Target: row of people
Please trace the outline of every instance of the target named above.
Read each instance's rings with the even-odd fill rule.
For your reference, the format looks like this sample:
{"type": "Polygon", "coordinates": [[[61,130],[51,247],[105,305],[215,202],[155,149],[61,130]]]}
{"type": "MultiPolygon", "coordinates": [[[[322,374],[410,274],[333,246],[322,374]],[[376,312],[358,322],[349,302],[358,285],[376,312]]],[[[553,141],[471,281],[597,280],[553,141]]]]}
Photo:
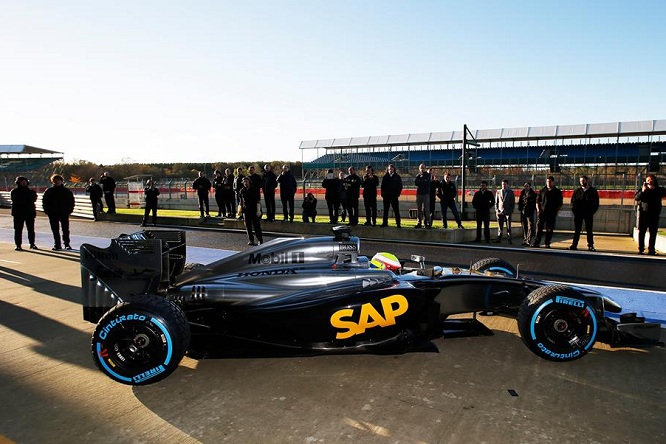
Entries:
{"type": "MultiPolygon", "coordinates": [[[[63,242],[65,250],[72,250],[70,239],[69,218],[74,210],[75,202],[73,193],[64,186],[64,179],[61,175],[53,174],[50,179],[52,186],[46,189],[42,197],[43,209],[48,218],[54,240],[53,251],[63,250],[63,242]]],[[[22,251],[22,237],[23,227],[26,226],[30,249],[38,249],[35,242],[35,227],[37,192],[29,186],[29,180],[23,176],[16,177],[15,186],[10,193],[12,204],[11,213],[13,217],[14,227],[15,250],[22,251]]]]}
{"type": "Polygon", "coordinates": [[[279,186],[284,219],[293,221],[294,213],[294,199],[297,189],[297,183],[288,166],[283,164],[282,171],[279,176],[274,173],[270,164],[266,164],[261,177],[255,170],[255,165],[249,165],[246,174],[242,167],[238,167],[234,174],[228,167],[223,173],[218,170],[214,171],[212,183],[201,170],[191,187],[196,190],[199,201],[199,210],[202,218],[210,217],[210,208],[209,195],[212,188],[218,208],[217,217],[230,218],[241,217],[242,213],[238,206],[241,202],[241,195],[243,188],[243,178],[248,177],[252,187],[260,190],[263,195],[266,209],[266,221],[275,221],[276,208],[275,193],[279,186]]]}
{"type": "MultiPolygon", "coordinates": [[[[379,186],[383,203],[383,227],[388,226],[389,211],[393,209],[396,225],[400,228],[401,222],[398,199],[402,191],[402,180],[395,170],[395,166],[390,164],[380,182],[371,166],[366,166],[364,176],[359,178],[353,166],[349,167],[347,177],[341,171],[336,178],[331,168],[322,183],[328,208],[330,223],[337,223],[340,213],[343,221],[348,212],[350,225],[357,226],[360,191],[362,187],[366,219],[365,225],[376,226],[377,212],[377,190],[379,186]]],[[[275,189],[280,186],[284,221],[293,221],[295,196],[297,185],[286,164],[279,178],[272,173],[270,165],[265,165],[263,178],[254,172],[254,166],[248,166],[248,176],[244,176],[240,167],[237,172],[243,185],[238,193],[238,201],[243,215],[246,219],[247,208],[257,208],[255,215],[246,225],[250,244],[254,242],[252,232],[253,227],[261,243],[261,194],[259,190],[263,191],[268,221],[275,221],[275,189]],[[246,187],[253,190],[251,204],[246,204],[248,198],[241,195],[246,187]]],[[[543,238],[546,248],[550,248],[558,214],[563,205],[562,191],[554,185],[554,176],[548,176],[545,186],[538,193],[532,189],[530,182],[525,182],[518,198],[518,207],[523,235],[523,245],[539,247],[543,238]]],[[[447,172],[441,182],[422,163],[415,178],[418,227],[431,228],[435,207],[434,195],[440,199],[443,228],[447,228],[447,209],[451,210],[458,227],[463,228],[457,206],[457,188],[447,172]]],[[[498,224],[496,243],[501,243],[502,232],[506,232],[507,242],[512,243],[511,226],[516,196],[505,178],[495,195],[487,189],[487,182],[482,180],[480,188],[474,195],[472,204],[476,211],[477,230],[475,241],[480,243],[482,231],[486,242],[490,242],[490,211],[494,208],[498,224]]],[[[639,253],[645,253],[645,233],[649,232],[648,254],[654,255],[662,198],[666,196],[666,190],[658,185],[656,175],[650,174],[634,197],[638,205],[639,253]]],[[[599,207],[599,193],[590,185],[588,176],[580,176],[580,187],[573,192],[570,203],[574,219],[574,235],[569,250],[577,250],[582,229],[585,224],[588,251],[595,251],[593,217],[599,207]]],[[[302,203],[303,222],[314,222],[317,215],[317,198],[309,192],[302,203]]],[[[143,222],[145,226],[149,208],[156,212],[157,198],[155,194],[147,204],[143,222]]],[[[147,186],[146,196],[153,193],[147,186]]]]}
{"type": "MultiPolygon", "coordinates": [[[[546,249],[550,246],[558,214],[563,205],[563,195],[561,190],[554,185],[554,176],[548,176],[545,186],[538,193],[532,189],[530,182],[525,182],[518,198],[518,206],[523,234],[523,246],[539,247],[543,238],[546,249]]],[[[508,242],[512,243],[511,230],[511,215],[515,207],[515,194],[509,187],[509,181],[505,179],[495,195],[487,189],[487,182],[482,180],[480,188],[474,195],[472,204],[476,211],[477,230],[475,242],[481,242],[482,226],[485,242],[490,242],[490,232],[489,228],[490,212],[494,208],[498,223],[497,239],[493,242],[500,243],[505,225],[508,242]]],[[[647,251],[651,256],[656,254],[655,245],[663,199],[666,195],[666,188],[659,186],[655,174],[649,174],[635,195],[638,217],[638,247],[640,255],[645,252],[645,234],[650,233],[647,251]]],[[[587,246],[588,251],[596,251],[594,244],[594,215],[599,208],[600,201],[598,191],[591,185],[588,177],[584,175],[579,178],[580,186],[573,192],[570,203],[574,221],[574,234],[569,250],[577,250],[583,226],[585,226],[587,246]]]]}
{"type": "MultiPolygon", "coordinates": [[[[538,193],[532,189],[530,182],[525,182],[518,198],[518,207],[523,234],[523,245],[535,247],[539,247],[543,238],[546,249],[550,247],[558,213],[563,205],[563,195],[561,190],[554,185],[554,176],[548,176],[545,186],[538,193]]],[[[491,242],[489,225],[491,210],[494,209],[498,224],[497,238],[492,242],[500,243],[504,231],[508,242],[512,244],[512,214],[515,208],[516,198],[514,191],[509,187],[509,181],[505,178],[501,183],[501,187],[494,195],[487,187],[487,181],[482,181],[479,189],[473,196],[472,204],[476,212],[477,230],[475,242],[480,242],[482,237],[482,229],[485,242],[491,242]]],[[[593,232],[593,216],[599,208],[599,196],[597,190],[590,185],[587,176],[580,176],[580,187],[574,191],[571,200],[571,208],[574,215],[574,237],[570,249],[576,250],[584,221],[587,234],[588,251],[595,251],[593,232]]]]}
{"type": "MultiPolygon", "coordinates": [[[[341,171],[337,178],[330,169],[323,183],[331,223],[337,223],[340,203],[344,211],[349,211],[349,225],[357,225],[360,188],[364,189],[364,202],[366,209],[366,225],[376,225],[378,186],[384,203],[384,217],[382,226],[387,226],[389,210],[393,208],[397,226],[400,227],[399,197],[402,191],[402,182],[393,165],[389,165],[380,183],[371,166],[366,166],[364,175],[361,179],[351,166],[346,177],[341,171]]],[[[241,189],[237,190],[238,212],[242,214],[248,233],[249,243],[254,243],[254,232],[262,243],[260,222],[262,214],[261,195],[263,190],[267,211],[267,220],[274,220],[274,191],[285,182],[289,191],[283,202],[284,220],[293,221],[293,206],[296,182],[285,164],[280,177],[274,177],[274,187],[270,165],[265,165],[263,178],[254,172],[254,166],[248,167],[248,175],[241,177],[241,189]],[[271,193],[273,212],[269,213],[271,193]]],[[[563,204],[562,191],[554,185],[554,176],[548,176],[546,184],[537,194],[526,181],[518,198],[518,207],[523,233],[523,244],[538,248],[543,237],[546,248],[550,247],[557,216],[563,204]]],[[[482,181],[480,188],[474,195],[472,204],[476,211],[477,228],[475,242],[481,242],[482,232],[486,242],[490,242],[490,211],[494,208],[498,223],[497,243],[501,242],[502,233],[506,230],[506,238],[511,244],[511,216],[515,207],[515,195],[506,178],[495,195],[488,189],[486,181],[482,181]]],[[[457,191],[447,172],[440,183],[422,163],[416,178],[418,228],[425,220],[425,228],[431,227],[434,212],[432,194],[440,198],[444,228],[446,228],[446,209],[450,208],[459,227],[462,227],[456,203],[457,191]]],[[[656,176],[650,173],[635,196],[638,214],[639,252],[645,253],[645,234],[650,232],[647,254],[656,254],[655,245],[662,199],[666,196],[666,189],[658,185],[656,176]]],[[[63,240],[66,249],[71,249],[69,238],[69,216],[75,207],[73,193],[64,186],[64,179],[58,174],[51,176],[52,186],[44,192],[43,203],[54,237],[54,250],[62,249],[63,240]]],[[[593,217],[599,207],[599,193],[590,185],[588,176],[580,176],[580,187],[575,190],[571,199],[571,208],[574,218],[574,236],[570,249],[576,251],[584,223],[587,236],[588,251],[594,251],[593,217]]],[[[28,179],[22,176],[16,179],[16,186],[11,193],[14,221],[16,250],[21,250],[23,225],[27,227],[30,248],[37,248],[34,242],[34,228],[36,192],[30,188],[28,179]]],[[[141,225],[146,226],[150,212],[154,226],[156,222],[158,189],[152,180],[148,180],[144,192],[146,201],[144,217],[141,225]]],[[[104,190],[91,178],[85,191],[90,195],[95,221],[103,206],[101,200],[104,190]]],[[[317,214],[317,198],[309,192],[302,204],[304,222],[314,222],[317,214]]],[[[196,181],[201,215],[208,215],[206,179],[201,171],[196,181]]],[[[243,174],[240,167],[237,174],[243,174]]],[[[109,176],[106,172],[101,179],[109,176]]]]}
{"type": "Polygon", "coordinates": [[[100,177],[98,182],[96,182],[95,178],[91,177],[85,189],[86,193],[89,194],[91,200],[93,211],[94,220],[98,220],[98,214],[104,212],[104,205],[101,200],[103,196],[106,203],[108,214],[116,214],[115,198],[116,180],[105,171],[100,177]]]}
{"type": "MultiPolygon", "coordinates": [[[[377,195],[378,190],[383,202],[383,214],[382,227],[388,226],[389,213],[392,209],[397,227],[401,228],[401,218],[399,208],[399,199],[403,190],[403,182],[401,176],[397,173],[394,165],[390,163],[381,179],[376,175],[372,166],[366,166],[364,175],[360,177],[353,166],[348,167],[348,176],[341,171],[335,176],[333,169],[329,169],[321,185],[325,190],[325,199],[327,204],[330,223],[337,223],[340,217],[344,223],[346,215],[349,214],[349,224],[353,226],[358,224],[359,204],[362,187],[362,192],[366,220],[364,226],[376,226],[378,210],[377,195]]],[[[440,182],[422,163],[419,167],[419,173],[415,178],[417,214],[418,222],[415,228],[431,228],[435,209],[435,197],[439,197],[442,217],[443,227],[447,229],[447,210],[450,209],[458,227],[463,228],[457,206],[457,190],[448,173],[444,174],[444,179],[440,182]]]]}

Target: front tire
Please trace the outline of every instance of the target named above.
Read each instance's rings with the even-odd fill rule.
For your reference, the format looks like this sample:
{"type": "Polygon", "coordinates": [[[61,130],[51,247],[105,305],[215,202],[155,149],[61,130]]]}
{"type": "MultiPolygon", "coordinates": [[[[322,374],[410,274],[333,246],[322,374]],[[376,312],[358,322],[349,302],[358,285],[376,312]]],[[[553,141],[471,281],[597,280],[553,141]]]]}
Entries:
{"type": "Polygon", "coordinates": [[[594,345],[598,329],[598,322],[594,307],[590,303],[580,292],[570,287],[562,285],[543,286],[530,293],[520,306],[517,321],[520,334],[523,341],[530,350],[538,356],[544,359],[560,362],[572,361],[583,357],[594,345]]]}
{"type": "Polygon", "coordinates": [[[140,295],[130,301],[117,305],[106,313],[99,321],[92,337],[92,356],[97,367],[108,376],[118,382],[130,385],[144,385],[153,383],[165,378],[175,370],[189,346],[190,334],[187,318],[178,306],[162,297],[150,295],[140,295]]]}

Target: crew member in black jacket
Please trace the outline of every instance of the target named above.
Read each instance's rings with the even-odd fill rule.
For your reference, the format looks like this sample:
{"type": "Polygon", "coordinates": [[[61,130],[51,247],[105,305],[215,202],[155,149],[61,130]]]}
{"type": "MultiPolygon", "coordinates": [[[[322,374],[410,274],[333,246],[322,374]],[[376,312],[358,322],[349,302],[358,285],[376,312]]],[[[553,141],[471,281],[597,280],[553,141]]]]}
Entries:
{"type": "Polygon", "coordinates": [[[218,207],[218,212],[216,217],[220,217],[227,218],[226,207],[225,198],[226,198],[225,194],[223,178],[221,171],[215,170],[214,172],[212,186],[214,190],[214,195],[216,203],[218,207]]]}
{"type": "Polygon", "coordinates": [[[394,215],[397,227],[401,228],[401,219],[399,205],[399,198],[401,194],[403,186],[401,178],[396,172],[394,164],[389,164],[386,172],[382,178],[381,187],[381,194],[383,202],[383,218],[382,227],[388,227],[388,218],[390,208],[393,208],[394,215]]]}
{"type": "Polygon", "coordinates": [[[51,175],[51,181],[53,185],[44,192],[42,201],[44,212],[47,214],[54,239],[54,251],[61,250],[63,241],[66,250],[72,250],[70,242],[69,217],[74,210],[75,200],[72,192],[64,186],[64,179],[60,174],[51,175]],[[60,233],[60,229],[62,229],[62,239],[60,233]]]}
{"type": "Polygon", "coordinates": [[[225,214],[227,215],[224,217],[233,218],[236,216],[236,194],[234,190],[234,182],[235,178],[233,174],[229,168],[226,168],[222,180],[224,203],[223,215],[225,214]]]}
{"type": "Polygon", "coordinates": [[[289,166],[287,165],[283,165],[281,174],[276,178],[280,188],[280,193],[283,215],[283,221],[293,222],[294,216],[294,199],[297,189],[297,184],[296,180],[290,171],[289,166]]]}
{"type": "Polygon", "coordinates": [[[589,180],[587,176],[581,176],[579,180],[580,184],[579,188],[575,190],[571,198],[571,209],[574,216],[574,223],[575,231],[572,244],[569,248],[571,250],[576,250],[582,229],[582,225],[584,220],[587,237],[588,251],[596,251],[594,247],[593,228],[593,217],[599,207],[599,195],[596,189],[589,185],[589,180]]]}
{"type": "Polygon", "coordinates": [[[144,188],[145,206],[144,216],[141,224],[142,228],[146,226],[149,214],[152,212],[152,225],[155,226],[156,224],[158,201],[158,196],[161,194],[158,188],[154,186],[153,180],[149,179],[146,182],[146,187],[144,188]]]}
{"type": "MultiPolygon", "coordinates": [[[[235,194],[235,198],[238,206],[242,205],[241,204],[240,199],[240,193],[243,187],[242,179],[246,176],[243,173],[243,167],[237,167],[235,178],[233,184],[233,189],[235,194]]],[[[238,219],[242,220],[243,216],[242,215],[242,211],[239,212],[237,207],[235,210],[237,213],[238,219]]]]}
{"type": "Polygon", "coordinates": [[[263,237],[260,223],[261,219],[260,202],[260,192],[258,188],[252,186],[250,177],[246,176],[242,178],[243,186],[240,191],[240,204],[242,207],[244,223],[249,240],[247,245],[256,245],[254,239],[256,234],[259,244],[263,243],[263,237]]]}
{"type": "Polygon", "coordinates": [[[546,182],[546,186],[542,189],[537,197],[537,233],[532,247],[539,247],[542,236],[545,230],[545,244],[546,248],[550,248],[553,233],[555,226],[556,218],[563,204],[563,196],[561,190],[554,185],[554,177],[549,175],[546,182]]]}
{"type": "Polygon", "coordinates": [[[102,201],[103,191],[102,187],[96,183],[95,179],[91,177],[88,184],[85,189],[86,193],[89,194],[90,199],[92,207],[94,221],[98,221],[98,213],[103,212],[103,205],[102,201]]]}
{"type": "Polygon", "coordinates": [[[457,191],[455,182],[451,181],[449,172],[445,172],[444,177],[440,184],[438,197],[440,198],[441,215],[444,229],[448,228],[447,219],[447,209],[450,209],[452,213],[458,228],[463,228],[458,210],[456,201],[457,199],[457,191]]]}
{"type": "Polygon", "coordinates": [[[656,255],[656,239],[658,230],[660,214],[662,209],[662,200],[666,195],[666,189],[658,184],[657,177],[653,174],[649,174],[639,190],[634,197],[638,207],[639,253],[643,255],[645,246],[645,235],[648,230],[651,237],[649,237],[648,252],[649,255],[656,255]]]}
{"type": "Polygon", "coordinates": [[[206,217],[210,217],[209,210],[209,193],[212,186],[210,179],[206,178],[203,171],[199,171],[197,180],[195,179],[192,186],[196,190],[198,198],[200,214],[201,219],[204,219],[204,212],[206,217]]]}
{"type": "Polygon", "coordinates": [[[110,214],[115,214],[116,212],[115,199],[114,195],[116,187],[116,183],[115,179],[110,176],[108,172],[104,172],[100,178],[99,182],[102,187],[104,193],[104,197],[108,208],[107,213],[110,214]]]}
{"type": "Polygon", "coordinates": [[[272,171],[272,167],[269,163],[264,166],[264,173],[262,177],[262,181],[261,186],[264,197],[264,200],[266,208],[266,220],[269,222],[275,222],[276,205],[275,196],[275,191],[278,185],[277,182],[277,175],[272,171]]]}
{"type": "Polygon", "coordinates": [[[335,175],[333,169],[329,169],[324,180],[322,182],[322,186],[325,190],[325,199],[327,204],[329,217],[329,221],[332,225],[338,223],[338,209],[340,205],[339,190],[341,186],[341,182],[335,175]]]}
{"type": "Polygon", "coordinates": [[[418,222],[415,228],[420,228],[424,227],[427,229],[431,228],[432,222],[430,218],[430,197],[431,175],[426,168],[425,164],[419,164],[419,173],[415,178],[414,183],[416,187],[416,201],[418,222]]]}
{"type": "Polygon", "coordinates": [[[35,224],[36,212],[35,203],[37,199],[37,194],[34,189],[29,188],[29,180],[23,176],[18,176],[15,181],[15,185],[10,194],[12,204],[11,213],[13,217],[14,227],[15,251],[22,251],[22,233],[24,224],[27,230],[30,249],[37,249],[35,242],[35,224]]]}
{"type": "Polygon", "coordinates": [[[354,166],[350,166],[348,169],[349,175],[343,179],[343,185],[345,192],[347,203],[347,207],[349,215],[349,226],[356,226],[358,223],[358,217],[360,190],[362,179],[356,174],[354,166]]]}
{"type": "Polygon", "coordinates": [[[362,179],[363,195],[366,218],[365,226],[376,226],[377,212],[377,190],[379,186],[379,178],[374,173],[374,169],[369,165],[365,167],[365,174],[362,179]]]}
{"type": "Polygon", "coordinates": [[[472,204],[473,207],[476,211],[476,221],[477,225],[475,242],[480,242],[481,238],[482,224],[483,226],[483,233],[486,243],[490,243],[490,231],[489,227],[490,221],[490,209],[494,207],[495,201],[493,193],[487,189],[487,181],[481,181],[480,189],[476,191],[473,197],[472,204]]]}
{"type": "Polygon", "coordinates": [[[535,235],[535,217],[537,196],[535,191],[531,187],[531,182],[525,182],[524,187],[520,194],[518,204],[521,217],[521,224],[523,232],[523,245],[530,246],[533,238],[535,235]]]}

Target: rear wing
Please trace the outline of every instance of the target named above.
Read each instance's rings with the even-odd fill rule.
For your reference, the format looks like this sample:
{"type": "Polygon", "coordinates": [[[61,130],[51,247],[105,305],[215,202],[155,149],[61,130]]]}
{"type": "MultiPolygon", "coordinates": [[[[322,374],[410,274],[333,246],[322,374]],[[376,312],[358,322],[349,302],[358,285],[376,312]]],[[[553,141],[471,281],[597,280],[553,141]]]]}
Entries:
{"type": "Polygon", "coordinates": [[[140,294],[157,294],[168,287],[183,270],[186,257],[186,231],[146,230],[112,239],[109,247],[101,248],[88,244],[81,245],[80,250],[83,314],[85,320],[96,323],[104,313],[117,304],[140,294]]]}

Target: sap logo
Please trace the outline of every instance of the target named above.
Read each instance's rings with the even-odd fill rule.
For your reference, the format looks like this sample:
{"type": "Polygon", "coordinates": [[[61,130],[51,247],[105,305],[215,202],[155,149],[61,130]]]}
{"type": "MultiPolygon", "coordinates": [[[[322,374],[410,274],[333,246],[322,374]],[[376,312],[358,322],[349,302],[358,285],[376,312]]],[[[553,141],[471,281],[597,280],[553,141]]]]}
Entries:
{"type": "Polygon", "coordinates": [[[355,244],[345,244],[341,243],[340,245],[339,243],[339,251],[343,252],[345,251],[349,252],[353,252],[357,251],[357,245],[355,244]]]}
{"type": "Polygon", "coordinates": [[[364,333],[367,329],[375,327],[388,327],[396,324],[396,318],[401,315],[407,312],[409,306],[406,298],[402,295],[393,295],[380,300],[384,315],[377,311],[371,303],[366,303],[361,306],[358,323],[351,319],[354,314],[354,309],[343,309],[335,312],[331,317],[330,322],[333,327],[344,330],[337,333],[336,339],[346,339],[356,335],[364,333]]]}
{"type": "Polygon", "coordinates": [[[555,300],[555,302],[580,308],[584,308],[585,306],[585,302],[581,300],[577,299],[569,298],[565,297],[557,296],[555,300]]]}
{"type": "Polygon", "coordinates": [[[304,263],[304,252],[298,252],[283,252],[267,254],[263,254],[259,253],[255,254],[250,254],[249,259],[249,264],[261,264],[265,265],[274,264],[289,264],[304,263]]]}

